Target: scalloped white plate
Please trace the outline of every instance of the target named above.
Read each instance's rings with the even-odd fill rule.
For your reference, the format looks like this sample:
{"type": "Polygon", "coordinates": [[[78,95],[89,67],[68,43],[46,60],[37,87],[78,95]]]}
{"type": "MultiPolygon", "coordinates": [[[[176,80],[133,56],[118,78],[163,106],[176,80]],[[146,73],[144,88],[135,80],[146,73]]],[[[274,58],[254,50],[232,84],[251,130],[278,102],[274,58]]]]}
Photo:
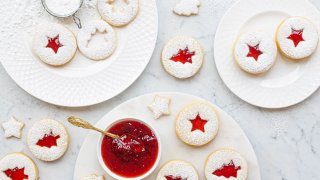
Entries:
{"type": "MultiPolygon", "coordinates": [[[[96,61],[90,60],[85,57],[78,51],[74,59],[67,65],[60,67],[52,67],[41,62],[31,51],[32,38],[34,34],[36,27],[43,22],[58,22],[66,26],[76,34],[78,30],[72,19],[57,19],[50,16],[43,8],[40,0],[30,0],[26,1],[14,0],[4,0],[0,2],[5,8],[1,13],[0,17],[1,29],[0,37],[1,41],[0,46],[0,58],[6,71],[18,85],[30,94],[46,102],[61,106],[76,107],[92,105],[105,101],[117,95],[122,92],[132,84],[141,74],[147,65],[152,55],[156,42],[158,30],[158,17],[156,4],[156,0],[140,0],[140,11],[136,19],[130,24],[122,28],[115,28],[118,36],[118,46],[116,52],[108,59],[101,61],[96,61]]],[[[82,26],[92,20],[101,19],[95,7],[96,0],[85,0],[83,5],[77,15],[82,20],[82,26]]]]}
{"type": "MultiPolygon", "coordinates": [[[[198,171],[201,180],[205,180],[204,173],[204,166],[207,156],[212,152],[220,148],[231,148],[237,150],[247,160],[249,168],[248,180],[261,180],[260,171],[256,156],[252,146],[243,131],[231,117],[217,106],[213,104],[218,114],[220,121],[220,125],[218,134],[214,140],[205,146],[198,148],[191,147],[185,144],[176,136],[174,123],[177,113],[187,104],[197,101],[205,101],[204,99],[186,94],[170,92],[163,92],[140,96],[123,103],[115,108],[96,123],[96,127],[103,129],[109,124],[116,120],[130,117],[146,121],[156,129],[160,136],[162,147],[162,156],[158,168],[145,180],[155,180],[159,167],[169,160],[181,159],[192,163],[198,171]],[[171,116],[164,116],[158,120],[154,120],[152,112],[146,107],[152,102],[155,94],[171,97],[171,116]]],[[[114,180],[106,174],[99,164],[97,154],[97,144],[99,140],[100,134],[95,132],[89,132],[81,147],[75,166],[74,173],[74,180],[79,180],[81,177],[89,175],[93,173],[104,175],[109,180],[114,180]]]]}
{"type": "Polygon", "coordinates": [[[262,30],[270,34],[271,37],[275,37],[277,27],[281,21],[290,16],[302,16],[309,19],[320,29],[320,13],[308,0],[238,0],[227,12],[221,21],[216,33],[214,45],[215,62],[219,73],[222,79],[229,89],[240,98],[253,105],[266,108],[282,108],[294,105],[304,100],[313,94],[319,88],[320,82],[320,47],[316,51],[311,57],[304,61],[296,62],[290,61],[279,54],[275,66],[268,72],[262,75],[256,76],[250,75],[241,70],[233,59],[233,46],[238,35],[249,30],[262,30]]]}

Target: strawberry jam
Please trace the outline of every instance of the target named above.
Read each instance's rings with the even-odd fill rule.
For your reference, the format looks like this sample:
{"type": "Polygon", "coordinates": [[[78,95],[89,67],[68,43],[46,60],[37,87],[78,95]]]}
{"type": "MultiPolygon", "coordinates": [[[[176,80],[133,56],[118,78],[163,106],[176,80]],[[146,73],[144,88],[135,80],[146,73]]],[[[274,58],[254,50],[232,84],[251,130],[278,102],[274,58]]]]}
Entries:
{"type": "Polygon", "coordinates": [[[189,121],[192,123],[192,127],[191,132],[198,130],[203,132],[204,134],[205,130],[205,125],[208,121],[201,118],[199,114],[198,114],[195,119],[189,121]]]}
{"type": "Polygon", "coordinates": [[[299,30],[292,29],[292,32],[290,36],[286,38],[292,40],[294,44],[295,48],[296,47],[298,46],[300,42],[305,41],[303,37],[303,31],[304,31],[303,29],[299,30]]]}
{"type": "Polygon", "coordinates": [[[38,140],[39,141],[35,144],[42,147],[52,148],[50,147],[54,146],[57,146],[57,141],[60,137],[59,135],[55,136],[52,132],[49,134],[45,134],[43,138],[38,140]]]}
{"type": "Polygon", "coordinates": [[[183,49],[179,49],[178,53],[172,56],[170,59],[171,60],[175,62],[179,62],[183,64],[190,63],[192,64],[192,58],[195,54],[195,51],[190,52],[188,47],[186,47],[186,48],[182,50],[183,49]]]}
{"type": "Polygon", "coordinates": [[[169,176],[165,176],[166,180],[188,180],[179,176],[177,177],[175,177],[171,175],[169,176]]]}
{"type": "Polygon", "coordinates": [[[17,167],[13,169],[8,169],[4,171],[4,172],[7,177],[9,177],[9,179],[14,180],[21,180],[28,179],[28,175],[24,174],[24,172],[25,168],[18,169],[20,168],[17,167]]]}
{"type": "Polygon", "coordinates": [[[126,148],[120,147],[119,139],[113,139],[109,137],[105,136],[102,141],[101,150],[102,157],[105,164],[112,172],[122,177],[131,178],[140,176],[148,172],[152,168],[155,163],[157,159],[159,150],[158,141],[155,135],[151,129],[143,123],[133,120],[126,120],[117,123],[110,128],[108,132],[119,135],[121,140],[122,137],[130,136],[129,143],[124,138],[123,142],[126,143],[126,146],[131,146],[126,148]]]}
{"type": "Polygon", "coordinates": [[[47,48],[51,48],[54,52],[56,55],[57,53],[59,49],[59,48],[63,46],[60,42],[59,39],[59,35],[55,36],[57,37],[52,38],[48,37],[48,43],[46,47],[47,48]]]}
{"type": "Polygon", "coordinates": [[[239,166],[236,167],[233,162],[232,160],[229,164],[225,164],[220,168],[216,170],[211,174],[213,174],[219,177],[224,176],[222,177],[228,178],[233,177],[237,178],[238,169],[239,170],[241,170],[241,167],[239,166]]]}
{"type": "Polygon", "coordinates": [[[258,61],[259,56],[263,54],[259,49],[259,44],[255,46],[252,46],[248,45],[249,50],[249,54],[248,52],[247,57],[251,57],[255,59],[255,61],[258,61]]]}

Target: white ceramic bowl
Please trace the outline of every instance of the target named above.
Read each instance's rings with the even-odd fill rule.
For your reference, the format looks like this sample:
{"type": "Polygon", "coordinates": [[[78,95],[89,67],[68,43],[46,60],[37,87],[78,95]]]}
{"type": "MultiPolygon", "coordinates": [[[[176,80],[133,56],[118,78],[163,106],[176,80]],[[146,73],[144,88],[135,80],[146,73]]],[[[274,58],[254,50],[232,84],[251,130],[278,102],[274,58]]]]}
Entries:
{"type": "Polygon", "coordinates": [[[101,134],[101,135],[98,142],[97,153],[98,159],[101,166],[105,171],[108,174],[114,178],[118,180],[140,180],[145,178],[151,174],[153,173],[153,172],[157,167],[161,158],[161,149],[162,149],[160,136],[159,135],[155,129],[149,124],[148,123],[138,119],[134,118],[125,118],[123,119],[122,119],[111,122],[107,126],[106,130],[107,130],[114,125],[122,121],[131,120],[133,120],[141,123],[145,125],[150,128],[155,135],[158,141],[158,155],[156,161],[150,170],[144,174],[140,176],[132,178],[123,177],[113,172],[106,166],[102,157],[101,150],[101,145],[104,137],[105,136],[101,134]]]}

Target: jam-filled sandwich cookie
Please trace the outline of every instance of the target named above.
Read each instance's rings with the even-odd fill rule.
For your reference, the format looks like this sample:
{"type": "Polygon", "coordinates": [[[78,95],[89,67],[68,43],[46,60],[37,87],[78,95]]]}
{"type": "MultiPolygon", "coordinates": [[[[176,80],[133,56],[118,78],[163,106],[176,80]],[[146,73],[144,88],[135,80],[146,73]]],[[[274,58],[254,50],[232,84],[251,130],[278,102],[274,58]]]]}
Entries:
{"type": "Polygon", "coordinates": [[[60,66],[65,64],[72,60],[75,54],[77,49],[77,45],[75,37],[72,32],[65,27],[61,25],[54,23],[49,23],[40,27],[34,37],[32,47],[33,51],[39,58],[41,60],[47,64],[54,66],[60,66]]]}
{"type": "Polygon", "coordinates": [[[189,145],[196,146],[202,146],[208,143],[214,139],[217,134],[219,127],[219,123],[218,116],[215,110],[212,106],[205,102],[197,102],[187,106],[180,111],[177,117],[176,122],[176,132],[179,138],[185,143],[189,145]]]}
{"type": "Polygon", "coordinates": [[[113,28],[107,23],[101,20],[96,20],[98,21],[93,21],[84,26],[79,32],[77,36],[77,40],[79,49],[82,53],[83,54],[90,59],[95,60],[102,60],[112,55],[115,50],[117,45],[116,34],[113,28]],[[93,37],[98,35],[99,34],[103,36],[103,38],[95,38],[93,37]]]}
{"type": "Polygon", "coordinates": [[[184,161],[179,160],[175,160],[167,163],[161,168],[157,176],[156,180],[197,180],[199,179],[198,174],[195,168],[189,163],[184,161]]]}
{"type": "Polygon", "coordinates": [[[9,154],[0,160],[0,179],[3,180],[22,180],[26,179],[31,180],[38,180],[38,169],[35,163],[26,155],[22,153],[11,153],[13,154],[9,154]]]}
{"type": "Polygon", "coordinates": [[[105,180],[104,176],[101,175],[100,177],[100,175],[92,174],[81,178],[80,180],[105,180]]]}
{"type": "Polygon", "coordinates": [[[314,24],[310,21],[304,18],[300,17],[292,17],[283,21],[280,25],[278,29],[277,36],[277,41],[279,48],[283,54],[289,58],[297,60],[302,59],[308,57],[313,54],[317,47],[319,39],[318,31],[314,24]]]}
{"type": "Polygon", "coordinates": [[[222,149],[214,152],[210,155],[209,156],[206,162],[205,169],[205,175],[207,180],[231,180],[229,179],[236,180],[245,180],[247,179],[248,171],[248,166],[246,160],[237,152],[233,150],[229,149],[222,149]]]}
{"type": "Polygon", "coordinates": [[[46,161],[54,161],[58,159],[64,155],[68,147],[69,141],[68,133],[66,129],[60,122],[53,120],[47,119],[39,121],[33,125],[28,134],[27,141],[28,147],[35,157],[41,160],[46,161]]]}
{"type": "Polygon", "coordinates": [[[271,37],[266,34],[262,32],[252,32],[241,35],[235,45],[234,52],[234,56],[237,63],[243,70],[249,73],[254,74],[259,74],[263,73],[267,71],[272,67],[276,60],[277,54],[277,47],[275,41],[271,37]]]}
{"type": "Polygon", "coordinates": [[[136,17],[139,11],[139,0],[98,0],[98,10],[102,18],[110,24],[117,27],[126,25],[133,21],[136,17]]]}
{"type": "Polygon", "coordinates": [[[190,37],[184,36],[177,36],[169,41],[165,46],[162,52],[162,56],[161,58],[162,64],[165,70],[171,75],[175,77],[180,79],[184,79],[189,78],[193,76],[199,71],[202,66],[204,57],[203,50],[200,44],[194,39],[190,37]]]}

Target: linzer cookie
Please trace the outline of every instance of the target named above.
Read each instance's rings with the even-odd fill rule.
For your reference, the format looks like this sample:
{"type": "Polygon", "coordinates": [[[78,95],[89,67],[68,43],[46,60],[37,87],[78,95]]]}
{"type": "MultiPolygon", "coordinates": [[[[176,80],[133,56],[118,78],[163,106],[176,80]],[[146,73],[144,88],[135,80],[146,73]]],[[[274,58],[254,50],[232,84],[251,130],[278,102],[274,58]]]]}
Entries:
{"type": "Polygon", "coordinates": [[[54,120],[47,119],[36,122],[30,130],[28,134],[27,143],[30,150],[36,158],[45,161],[54,161],[58,159],[63,156],[67,149],[68,148],[69,140],[68,134],[66,128],[59,122],[54,120]]]}

